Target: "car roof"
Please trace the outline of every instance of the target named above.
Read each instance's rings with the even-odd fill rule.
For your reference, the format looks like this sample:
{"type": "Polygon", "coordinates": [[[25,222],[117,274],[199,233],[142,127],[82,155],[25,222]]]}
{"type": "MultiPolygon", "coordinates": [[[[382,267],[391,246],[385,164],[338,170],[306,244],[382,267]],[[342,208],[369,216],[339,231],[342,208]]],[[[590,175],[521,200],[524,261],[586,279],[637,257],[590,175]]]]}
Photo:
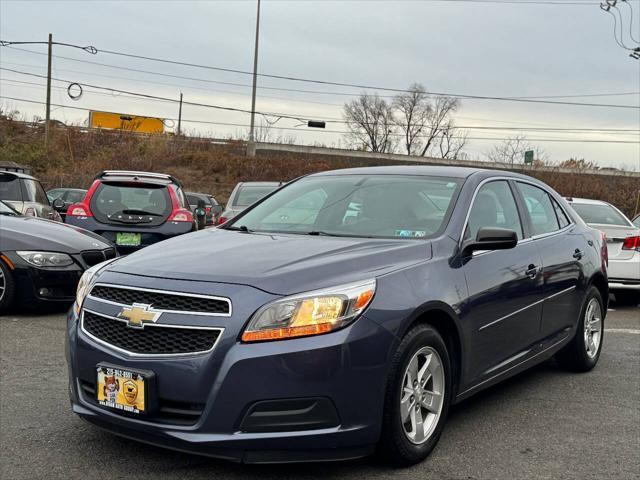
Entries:
{"type": "Polygon", "coordinates": [[[24,173],[18,172],[0,170],[0,175],[3,175],[12,176],[17,178],[30,179],[38,181],[38,179],[30,175],[24,173]]]}
{"type": "Polygon", "coordinates": [[[499,170],[493,170],[465,167],[443,166],[419,165],[398,165],[396,166],[381,166],[363,167],[342,169],[320,172],[309,175],[310,176],[341,175],[409,175],[440,176],[458,178],[466,178],[476,173],[482,172],[487,174],[493,173],[497,176],[512,176],[516,178],[529,178],[516,173],[499,170]]]}
{"type": "Polygon", "coordinates": [[[278,186],[282,184],[284,182],[272,181],[249,181],[245,182],[240,182],[239,181],[238,186],[278,186]]]}
{"type": "Polygon", "coordinates": [[[107,170],[99,173],[93,180],[99,180],[119,182],[124,182],[133,180],[140,181],[144,183],[161,184],[167,185],[172,183],[182,187],[182,183],[176,178],[170,175],[160,173],[136,171],[116,170],[107,170]]]}
{"type": "Polygon", "coordinates": [[[87,192],[87,190],[85,189],[78,188],[62,187],[58,187],[56,188],[55,188],[47,190],[47,193],[53,191],[61,190],[68,191],[72,191],[87,192]]]}
{"type": "Polygon", "coordinates": [[[595,205],[610,205],[609,203],[604,201],[592,199],[579,198],[575,197],[565,197],[566,201],[570,203],[588,204],[595,205]]]}

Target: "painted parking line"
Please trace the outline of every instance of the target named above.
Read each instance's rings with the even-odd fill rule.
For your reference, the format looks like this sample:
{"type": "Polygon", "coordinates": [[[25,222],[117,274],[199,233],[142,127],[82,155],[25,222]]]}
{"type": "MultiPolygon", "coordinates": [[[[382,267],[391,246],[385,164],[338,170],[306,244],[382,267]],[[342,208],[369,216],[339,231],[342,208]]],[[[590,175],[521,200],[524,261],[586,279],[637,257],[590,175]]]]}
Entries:
{"type": "Polygon", "coordinates": [[[615,328],[605,329],[604,332],[613,333],[623,333],[640,335],[640,329],[633,329],[615,328]]]}

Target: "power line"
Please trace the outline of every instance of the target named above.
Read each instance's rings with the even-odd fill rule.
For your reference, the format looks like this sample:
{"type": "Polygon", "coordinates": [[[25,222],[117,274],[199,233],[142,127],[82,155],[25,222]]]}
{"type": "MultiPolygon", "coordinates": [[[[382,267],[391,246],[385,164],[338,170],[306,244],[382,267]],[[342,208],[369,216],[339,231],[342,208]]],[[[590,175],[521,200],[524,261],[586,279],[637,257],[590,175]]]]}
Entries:
{"type": "MultiPolygon", "coordinates": [[[[53,55],[54,58],[58,58],[75,62],[122,70],[171,78],[207,83],[211,83],[246,88],[251,88],[250,84],[220,81],[202,78],[171,74],[156,71],[140,69],[111,64],[80,59],[59,55],[53,55]]],[[[507,98],[520,99],[574,98],[591,97],[604,97],[617,96],[640,95],[640,91],[632,92],[618,92],[587,94],[522,96],[512,96],[507,98]]],[[[341,96],[346,96],[353,97],[359,93],[349,92],[323,91],[265,86],[258,85],[257,89],[288,92],[341,96]]],[[[9,49],[45,56],[47,55],[44,53],[26,49],[8,46],[9,49]]],[[[306,101],[306,102],[337,106],[336,104],[321,102],[306,101]]],[[[381,94],[380,98],[394,98],[396,95],[387,95],[381,94]]],[[[262,98],[266,98],[283,99],[279,97],[269,97],[261,95],[262,98]]],[[[75,72],[78,73],[86,73],[87,75],[95,75],[86,72],[75,72]]],[[[125,77],[113,77],[116,78],[129,79],[125,77]]],[[[137,79],[133,81],[143,81],[137,79]]],[[[185,88],[181,84],[180,88],[185,88]]],[[[99,74],[94,74],[98,76],[102,76],[99,74]]]]}
{"type": "MultiPolygon", "coordinates": [[[[463,99],[490,100],[499,101],[532,103],[571,106],[582,106],[612,108],[633,109],[640,109],[640,106],[635,106],[615,104],[606,104],[579,102],[567,102],[552,100],[532,99],[509,97],[474,95],[445,92],[424,91],[428,95],[453,97],[463,99]]],[[[300,77],[260,73],[256,74],[261,77],[298,82],[363,89],[366,90],[375,90],[398,93],[414,93],[409,89],[402,89],[351,83],[309,79],[300,77]]],[[[253,75],[253,72],[242,70],[178,61],[104,49],[97,49],[97,52],[137,59],[170,64],[230,73],[246,75],[253,75]]],[[[11,42],[4,42],[1,46],[6,46],[11,45],[11,42]]]]}
{"type": "MultiPolygon", "coordinates": [[[[587,128],[545,127],[512,127],[490,126],[462,125],[457,125],[455,128],[473,130],[525,131],[550,132],[559,132],[582,133],[588,132],[609,133],[619,133],[632,132],[633,134],[640,133],[640,130],[630,129],[587,128]]],[[[88,87],[112,92],[117,92],[130,98],[135,98],[174,103],[179,103],[179,100],[171,98],[145,94],[89,84],[82,84],[88,87]]],[[[258,112],[259,114],[264,115],[274,116],[278,119],[283,118],[301,120],[300,116],[287,116],[287,114],[258,112]]],[[[0,67],[0,69],[14,73],[41,78],[45,76],[26,72],[22,72],[17,70],[0,67]]],[[[231,107],[222,107],[215,105],[191,102],[182,102],[185,104],[201,107],[218,108],[226,109],[231,107]]],[[[44,85],[32,82],[8,79],[10,81],[43,87],[44,85]]],[[[333,120],[329,123],[350,124],[357,124],[357,122],[353,122],[342,120],[333,120]]],[[[52,78],[52,80],[64,83],[76,83],[69,80],[56,78],[52,78]]],[[[233,110],[242,113],[248,113],[247,110],[235,109],[233,110]]],[[[425,124],[424,128],[430,128],[432,125],[425,124]]],[[[97,92],[88,91],[88,93],[101,93],[97,92]]],[[[103,94],[109,96],[114,95],[103,94]]]]}
{"type": "MultiPolygon", "coordinates": [[[[546,142],[575,143],[599,143],[622,144],[640,144],[640,142],[635,141],[619,140],[587,139],[564,139],[528,138],[529,141],[546,142]]],[[[190,120],[182,119],[183,122],[228,126],[236,126],[245,128],[249,126],[248,124],[218,122],[199,120],[190,120]]],[[[453,136],[449,139],[457,139],[464,138],[468,140],[489,141],[503,141],[509,139],[502,137],[467,137],[453,136]]],[[[295,131],[308,134],[309,130],[301,130],[294,127],[284,127],[272,125],[264,125],[259,128],[295,131]]],[[[16,101],[44,105],[44,102],[0,95],[0,98],[16,101]]],[[[94,110],[89,108],[83,107],[69,106],[51,103],[51,105],[57,107],[85,111],[94,110]]],[[[336,130],[316,130],[317,132],[346,134],[348,131],[336,130]]],[[[178,119],[165,117],[164,119],[174,121],[178,119]]],[[[154,117],[139,115],[140,117],[151,118],[160,118],[154,117]]],[[[401,138],[402,134],[390,134],[401,138]]],[[[427,138],[424,136],[418,136],[418,138],[427,138]]]]}

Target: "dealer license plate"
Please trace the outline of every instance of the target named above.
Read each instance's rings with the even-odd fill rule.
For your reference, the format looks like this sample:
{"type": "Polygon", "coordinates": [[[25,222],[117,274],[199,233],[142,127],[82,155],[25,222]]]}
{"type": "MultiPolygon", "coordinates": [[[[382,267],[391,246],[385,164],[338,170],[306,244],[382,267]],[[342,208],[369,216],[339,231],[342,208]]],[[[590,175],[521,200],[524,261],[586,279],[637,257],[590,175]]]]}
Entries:
{"type": "Polygon", "coordinates": [[[144,413],[146,408],[145,387],[145,377],[140,373],[117,368],[101,366],[96,367],[97,373],[96,390],[97,400],[100,405],[114,409],[137,414],[144,413]]]}
{"type": "Polygon", "coordinates": [[[141,233],[136,233],[120,232],[116,234],[116,245],[121,246],[139,246],[141,242],[141,233]]]}

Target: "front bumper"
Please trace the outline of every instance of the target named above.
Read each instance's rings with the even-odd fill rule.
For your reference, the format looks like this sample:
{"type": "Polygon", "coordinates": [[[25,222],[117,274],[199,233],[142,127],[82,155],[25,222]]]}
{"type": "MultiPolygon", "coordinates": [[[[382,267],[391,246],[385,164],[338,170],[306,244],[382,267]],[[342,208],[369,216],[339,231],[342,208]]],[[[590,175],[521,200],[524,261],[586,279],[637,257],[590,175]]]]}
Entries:
{"type": "Polygon", "coordinates": [[[14,252],[6,252],[7,257],[11,260],[15,268],[12,273],[17,286],[17,296],[16,300],[19,305],[42,305],[58,303],[71,303],[75,297],[75,291],[79,280],[84,270],[83,266],[74,264],[67,267],[53,268],[40,268],[30,265],[23,260],[14,252]]]}
{"type": "Polygon", "coordinates": [[[379,439],[388,360],[394,338],[387,330],[364,317],[345,329],[327,335],[274,342],[243,344],[237,340],[246,321],[257,308],[268,301],[271,296],[247,287],[218,285],[217,293],[224,296],[224,288],[233,289],[235,299],[233,316],[224,319],[207,317],[200,320],[225,329],[213,352],[189,357],[151,358],[132,357],[98,344],[79,328],[77,315],[71,310],[68,319],[68,360],[70,380],[70,394],[73,411],[87,421],[120,435],[159,446],[249,463],[343,460],[368,455],[379,439]],[[95,380],[95,366],[102,362],[136,370],[148,370],[155,373],[157,380],[153,395],[159,404],[200,406],[201,412],[193,422],[176,421],[162,416],[134,417],[102,408],[93,400],[90,386],[95,380]],[[305,428],[306,416],[300,422],[284,421],[278,426],[276,422],[265,429],[248,429],[244,420],[258,402],[299,400],[320,398],[331,404],[337,420],[326,424],[309,422],[305,428]],[[240,302],[250,294],[257,298],[250,302],[240,302]]]}

